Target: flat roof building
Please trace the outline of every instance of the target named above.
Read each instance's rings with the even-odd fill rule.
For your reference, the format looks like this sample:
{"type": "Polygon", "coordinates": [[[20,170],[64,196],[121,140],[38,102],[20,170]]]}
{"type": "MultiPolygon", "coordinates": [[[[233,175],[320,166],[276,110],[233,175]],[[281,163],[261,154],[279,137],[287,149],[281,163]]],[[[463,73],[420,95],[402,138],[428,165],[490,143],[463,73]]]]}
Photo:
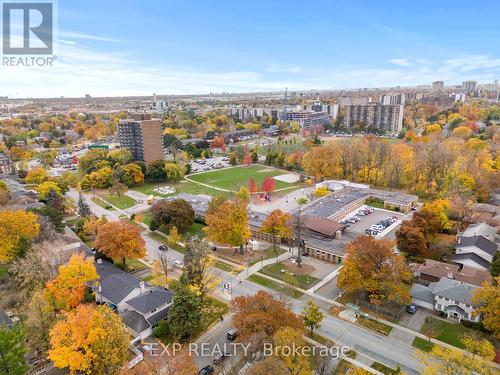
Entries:
{"type": "Polygon", "coordinates": [[[403,122],[404,105],[394,105],[373,104],[369,105],[351,105],[346,107],[347,111],[344,120],[344,125],[348,128],[362,125],[365,128],[376,128],[382,131],[397,132],[397,133],[401,131],[403,122]]]}
{"type": "Polygon", "coordinates": [[[163,147],[161,123],[159,119],[153,119],[144,117],[144,119],[131,119],[121,120],[118,125],[118,136],[121,149],[122,148],[129,149],[132,154],[133,160],[139,160],[144,161],[147,163],[154,161],[163,159],[163,147]]]}
{"type": "Polygon", "coordinates": [[[330,120],[330,116],[327,112],[321,111],[310,111],[302,110],[300,111],[289,111],[286,115],[286,119],[292,122],[297,121],[300,127],[306,127],[321,126],[329,124],[330,120]]]}

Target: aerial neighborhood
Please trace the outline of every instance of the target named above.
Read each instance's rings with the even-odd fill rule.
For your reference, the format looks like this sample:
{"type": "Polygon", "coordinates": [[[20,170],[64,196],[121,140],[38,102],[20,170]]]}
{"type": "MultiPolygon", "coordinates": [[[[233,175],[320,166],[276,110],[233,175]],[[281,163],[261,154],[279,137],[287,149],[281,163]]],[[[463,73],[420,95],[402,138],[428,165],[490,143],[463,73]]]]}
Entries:
{"type": "Polygon", "coordinates": [[[463,5],[477,21],[465,33],[447,19],[464,19],[460,4],[434,5],[432,18],[418,6],[400,5],[397,10],[384,2],[306,4],[294,1],[279,10],[274,3],[204,2],[58,2],[47,0],[33,3],[2,3],[4,40],[0,95],[0,375],[116,375],[357,375],[376,374],[473,375],[500,373],[500,94],[500,61],[488,45],[471,54],[482,33],[497,42],[499,8],[495,2],[463,5]],[[24,34],[12,39],[11,19],[24,34]],[[36,36],[51,52],[30,43],[36,36]],[[57,26],[54,43],[45,40],[57,26]],[[366,52],[352,47],[363,40],[366,52]],[[31,27],[36,13],[41,26],[31,27]],[[310,48],[297,52],[306,40],[310,48]]]}

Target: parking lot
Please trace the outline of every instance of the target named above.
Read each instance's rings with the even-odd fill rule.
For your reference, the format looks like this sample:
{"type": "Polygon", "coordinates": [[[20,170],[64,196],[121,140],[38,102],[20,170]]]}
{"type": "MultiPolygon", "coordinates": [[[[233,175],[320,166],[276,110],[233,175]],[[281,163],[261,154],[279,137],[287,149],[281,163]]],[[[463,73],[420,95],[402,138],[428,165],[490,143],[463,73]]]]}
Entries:
{"type": "MultiPolygon", "coordinates": [[[[359,216],[360,220],[354,224],[348,223],[350,226],[345,230],[355,234],[365,234],[365,230],[378,223],[382,220],[390,216],[393,216],[400,220],[405,216],[400,213],[395,212],[391,212],[384,210],[375,209],[371,214],[363,216],[359,216]]],[[[394,224],[389,227],[390,228],[389,232],[393,232],[395,228],[394,224]]],[[[355,214],[354,212],[347,216],[351,218],[355,214]]]]}
{"type": "Polygon", "coordinates": [[[230,166],[229,157],[221,156],[223,157],[215,157],[203,159],[196,159],[190,162],[191,166],[191,171],[193,172],[208,171],[214,169],[225,168],[230,166]]]}

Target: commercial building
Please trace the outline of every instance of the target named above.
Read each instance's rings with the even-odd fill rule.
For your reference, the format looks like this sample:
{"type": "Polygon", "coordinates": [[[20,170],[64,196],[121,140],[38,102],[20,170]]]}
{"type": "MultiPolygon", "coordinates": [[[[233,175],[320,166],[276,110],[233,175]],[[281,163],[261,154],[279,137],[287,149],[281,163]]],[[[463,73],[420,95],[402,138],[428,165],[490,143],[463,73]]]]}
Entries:
{"type": "Polygon", "coordinates": [[[157,160],[163,160],[162,132],[161,127],[161,123],[159,119],[152,119],[146,115],[144,115],[131,119],[121,120],[118,125],[118,136],[121,149],[122,148],[129,149],[132,154],[133,160],[139,160],[144,161],[147,163],[157,160]]]}
{"type": "Polygon", "coordinates": [[[347,111],[344,120],[344,124],[347,128],[351,128],[355,126],[361,125],[366,128],[376,128],[382,131],[397,132],[401,132],[403,121],[404,105],[393,105],[374,104],[370,105],[355,105],[347,106],[347,111]]]}
{"type": "Polygon", "coordinates": [[[468,81],[463,81],[462,84],[462,89],[467,93],[469,93],[475,91],[476,89],[477,82],[475,81],[470,80],[468,81]]]}
{"type": "Polygon", "coordinates": [[[444,87],[444,82],[442,81],[436,81],[432,82],[432,90],[434,93],[438,93],[442,91],[443,91],[444,87]]]}

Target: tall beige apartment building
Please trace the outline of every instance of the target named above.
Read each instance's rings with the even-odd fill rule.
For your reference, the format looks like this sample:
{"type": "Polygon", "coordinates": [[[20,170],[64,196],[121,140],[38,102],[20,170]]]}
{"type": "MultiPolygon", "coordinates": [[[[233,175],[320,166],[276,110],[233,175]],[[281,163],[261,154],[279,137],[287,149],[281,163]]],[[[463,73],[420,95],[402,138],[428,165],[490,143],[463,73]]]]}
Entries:
{"type": "Polygon", "coordinates": [[[134,160],[140,160],[149,163],[154,161],[163,159],[163,153],[162,134],[161,123],[159,119],[151,119],[151,117],[146,115],[137,116],[133,119],[129,119],[121,120],[118,125],[118,136],[121,149],[122,147],[130,150],[134,160]]]}

